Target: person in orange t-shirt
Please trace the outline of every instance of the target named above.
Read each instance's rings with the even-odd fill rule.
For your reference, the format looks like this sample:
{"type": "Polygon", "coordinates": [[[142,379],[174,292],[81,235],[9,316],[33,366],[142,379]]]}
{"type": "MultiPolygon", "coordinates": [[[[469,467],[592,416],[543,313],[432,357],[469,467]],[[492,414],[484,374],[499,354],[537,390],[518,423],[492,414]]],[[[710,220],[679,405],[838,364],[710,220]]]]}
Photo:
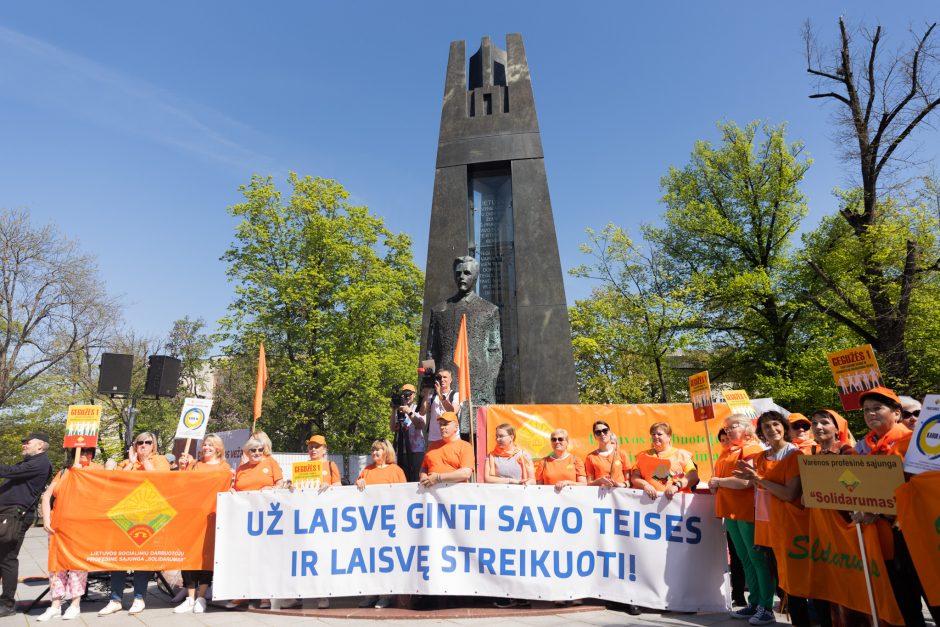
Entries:
{"type": "Polygon", "coordinates": [[[715,500],[716,516],[725,519],[726,526],[744,570],[749,593],[747,606],[731,613],[732,618],[747,619],[758,617],[753,624],[768,624],[773,619],[774,589],[774,579],[766,559],[760,551],[754,549],[754,491],[750,481],[732,475],[739,462],[751,460],[763,451],[763,447],[759,444],[749,417],[743,414],[732,414],[726,418],[724,428],[730,440],[729,453],[716,460],[713,477],[709,481],[709,488],[716,496],[715,500]]]}
{"type": "Polygon", "coordinates": [[[629,462],[625,452],[619,449],[616,435],[612,433],[608,424],[603,421],[596,421],[592,426],[592,431],[599,444],[598,448],[587,455],[584,461],[584,468],[588,485],[611,488],[628,486],[629,472],[629,462]]]}
{"type": "Polygon", "coordinates": [[[372,443],[371,454],[373,463],[362,469],[356,481],[357,488],[361,491],[365,489],[367,485],[405,483],[406,479],[403,469],[396,464],[397,459],[393,446],[388,440],[377,440],[372,443]]]}
{"type": "MultiPolygon", "coordinates": [[[[367,485],[391,484],[407,482],[403,469],[396,464],[397,459],[393,445],[387,440],[382,439],[373,441],[371,452],[373,463],[362,469],[356,481],[357,488],[361,491],[365,490],[367,485]]],[[[359,603],[360,608],[373,607],[377,609],[383,609],[389,607],[392,603],[392,596],[388,595],[364,597],[359,603]]]]}
{"type": "MultiPolygon", "coordinates": [[[[232,479],[233,471],[225,461],[225,453],[224,442],[217,434],[207,434],[203,440],[201,448],[201,460],[196,461],[187,451],[180,455],[179,462],[180,471],[211,472],[224,472],[232,479]]],[[[183,570],[182,574],[183,582],[187,592],[187,596],[180,605],[174,608],[174,613],[204,613],[206,609],[206,596],[208,588],[212,584],[213,570],[183,570]]]]}
{"type": "MultiPolygon", "coordinates": [[[[156,448],[157,441],[155,435],[149,431],[138,434],[128,452],[128,458],[119,465],[119,471],[137,472],[170,471],[169,463],[165,457],[157,453],[156,448]]],[[[111,576],[110,602],[98,612],[99,616],[110,615],[122,610],[122,601],[127,573],[123,571],[112,571],[111,576]]],[[[145,610],[145,603],[144,598],[149,581],[152,576],[152,571],[135,571],[133,575],[133,585],[134,599],[128,613],[137,614],[145,610]]]]}
{"type": "Polygon", "coordinates": [[[576,456],[568,451],[569,441],[568,432],[564,429],[555,429],[550,436],[550,441],[554,452],[539,460],[535,468],[537,482],[541,485],[554,485],[557,491],[568,486],[587,484],[586,472],[582,461],[576,456]]]}
{"type": "Polygon", "coordinates": [[[789,436],[789,441],[801,451],[805,455],[813,455],[812,451],[815,444],[812,428],[812,422],[803,414],[794,412],[787,416],[789,436]]]}
{"type": "MultiPolygon", "coordinates": [[[[68,620],[76,618],[80,615],[80,600],[85,591],[87,580],[87,571],[75,570],[49,571],[49,588],[51,595],[51,605],[36,620],[43,622],[56,618],[68,620]],[[63,614],[60,603],[67,598],[72,601],[63,614]]],[[[58,495],[59,486],[69,470],[67,466],[60,471],[42,494],[40,504],[44,529],[50,536],[55,533],[51,520],[52,499],[58,495]]],[[[87,468],[92,469],[103,469],[103,465],[93,461],[96,452],[95,448],[83,448],[72,468],[78,470],[87,468]]]]}
{"type": "Polygon", "coordinates": [[[250,437],[243,446],[243,453],[247,457],[247,461],[238,466],[236,470],[233,491],[252,491],[270,489],[282,487],[284,483],[282,471],[277,461],[272,457],[269,445],[257,437],[250,437]]]}
{"type": "MultiPolygon", "coordinates": [[[[893,390],[880,386],[863,392],[859,398],[867,425],[871,430],[856,446],[856,452],[865,455],[896,455],[904,459],[913,434],[902,422],[902,402],[893,390]]],[[[921,607],[921,596],[926,600],[920,580],[903,535],[897,525],[892,525],[894,552],[893,559],[886,559],[885,563],[892,589],[906,625],[915,627],[925,625],[921,607]]],[[[862,524],[879,523],[882,517],[874,513],[852,512],[852,520],[862,524]]],[[[940,621],[940,606],[931,606],[927,600],[929,613],[936,621],[940,621]]]]}
{"type": "Polygon", "coordinates": [[[665,422],[656,422],[651,425],[649,430],[652,448],[638,454],[631,476],[631,482],[634,488],[642,489],[650,499],[655,499],[660,492],[669,500],[679,491],[688,492],[698,483],[698,473],[694,463],[692,453],[683,449],[674,448],[671,441],[672,431],[671,426],[665,422]]]}
{"type": "Polygon", "coordinates": [[[323,435],[313,435],[306,441],[308,456],[311,461],[326,461],[327,463],[322,466],[320,483],[325,486],[334,485],[342,485],[341,477],[336,463],[327,459],[327,444],[323,435]]]}
{"type": "Polygon", "coordinates": [[[469,481],[472,475],[474,464],[474,456],[472,446],[460,438],[458,415],[453,412],[445,412],[437,420],[443,438],[429,444],[421,470],[419,482],[423,487],[430,487],[441,482],[460,483],[469,481]]]}

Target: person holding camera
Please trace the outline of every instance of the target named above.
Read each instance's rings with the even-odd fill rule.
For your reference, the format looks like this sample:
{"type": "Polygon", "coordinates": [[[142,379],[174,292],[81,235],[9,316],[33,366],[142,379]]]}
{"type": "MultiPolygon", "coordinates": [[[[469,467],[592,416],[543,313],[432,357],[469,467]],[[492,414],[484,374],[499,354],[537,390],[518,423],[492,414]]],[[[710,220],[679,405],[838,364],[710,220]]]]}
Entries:
{"type": "Polygon", "coordinates": [[[403,384],[398,393],[392,395],[392,410],[390,418],[390,427],[395,436],[395,453],[408,482],[417,482],[426,447],[425,436],[425,429],[426,423],[425,416],[417,411],[415,386],[411,384],[403,384]]]}
{"type": "Polygon", "coordinates": [[[458,415],[461,401],[459,392],[451,390],[452,374],[449,369],[439,369],[434,377],[434,386],[423,387],[422,391],[423,395],[421,406],[419,411],[427,420],[428,428],[427,443],[431,444],[442,439],[441,431],[438,425],[438,420],[445,412],[453,412],[458,415]]]}

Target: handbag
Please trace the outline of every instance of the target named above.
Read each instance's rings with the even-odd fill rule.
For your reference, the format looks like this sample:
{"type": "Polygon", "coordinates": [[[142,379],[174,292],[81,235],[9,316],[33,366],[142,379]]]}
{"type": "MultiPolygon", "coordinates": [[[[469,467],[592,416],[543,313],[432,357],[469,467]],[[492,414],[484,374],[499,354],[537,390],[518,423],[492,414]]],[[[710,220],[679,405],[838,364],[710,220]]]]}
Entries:
{"type": "Polygon", "coordinates": [[[0,544],[8,544],[16,541],[25,512],[24,508],[13,505],[9,506],[0,507],[0,544]]]}

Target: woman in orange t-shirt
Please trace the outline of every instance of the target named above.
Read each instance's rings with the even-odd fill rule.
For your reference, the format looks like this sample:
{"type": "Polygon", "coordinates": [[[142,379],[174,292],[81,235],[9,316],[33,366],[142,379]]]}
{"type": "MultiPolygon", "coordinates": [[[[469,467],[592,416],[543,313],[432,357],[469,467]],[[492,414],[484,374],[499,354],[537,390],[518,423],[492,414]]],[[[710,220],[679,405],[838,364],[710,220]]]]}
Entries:
{"type": "MultiPolygon", "coordinates": [[[[396,464],[397,458],[393,447],[389,440],[374,440],[371,450],[371,455],[373,463],[362,469],[356,481],[356,487],[361,491],[365,490],[367,485],[406,483],[406,477],[402,468],[396,464]]],[[[389,607],[392,603],[392,596],[388,595],[364,597],[359,603],[359,607],[364,608],[373,607],[377,609],[383,609],[389,607]]]]}
{"type": "MultiPolygon", "coordinates": [[[[225,452],[223,440],[217,434],[208,434],[204,439],[201,448],[201,460],[197,461],[187,452],[180,455],[179,463],[180,471],[210,472],[222,472],[227,474],[231,481],[233,471],[225,461],[225,452]]],[[[206,593],[212,581],[213,570],[183,570],[182,575],[184,585],[187,590],[187,598],[178,606],[174,609],[174,613],[204,613],[206,609],[206,593]]]]}
{"type": "Polygon", "coordinates": [[[367,485],[405,483],[406,479],[403,469],[396,464],[397,459],[394,449],[388,440],[377,440],[372,443],[371,454],[373,463],[362,469],[356,481],[357,488],[361,491],[365,489],[367,485]]]}
{"type": "Polygon", "coordinates": [[[317,461],[326,462],[322,466],[320,482],[321,486],[341,485],[341,476],[335,462],[328,460],[327,455],[327,444],[324,436],[320,435],[313,435],[306,441],[308,456],[311,461],[317,461]]]}
{"type": "Polygon", "coordinates": [[[563,487],[575,485],[587,485],[587,480],[584,465],[581,460],[568,451],[569,439],[568,432],[564,429],[556,429],[549,435],[553,452],[539,461],[536,470],[536,480],[541,485],[555,485],[556,491],[560,491],[563,487]]]}
{"type": "Polygon", "coordinates": [[[600,421],[595,421],[592,426],[593,433],[599,444],[598,448],[587,455],[584,461],[585,474],[588,485],[610,488],[621,487],[627,487],[629,475],[629,463],[625,452],[618,449],[616,436],[611,432],[608,422],[600,421]]]}
{"type": "Polygon", "coordinates": [[[753,486],[749,480],[732,476],[738,463],[750,461],[764,450],[757,439],[749,417],[743,414],[732,414],[726,418],[724,429],[730,440],[729,451],[716,461],[713,476],[709,481],[709,488],[716,496],[715,500],[716,516],[725,519],[726,528],[734,544],[738,556],[742,563],[749,592],[748,605],[730,614],[733,618],[748,619],[759,617],[754,624],[768,624],[773,618],[774,579],[766,559],[760,551],[754,549],[754,495],[753,486]]]}
{"type": "Polygon", "coordinates": [[[652,448],[638,454],[631,476],[631,482],[634,488],[642,489],[648,498],[653,499],[661,492],[667,499],[671,499],[678,491],[689,492],[692,486],[698,483],[698,475],[691,452],[673,447],[671,442],[672,430],[667,422],[656,422],[651,425],[649,430],[652,448]]]}

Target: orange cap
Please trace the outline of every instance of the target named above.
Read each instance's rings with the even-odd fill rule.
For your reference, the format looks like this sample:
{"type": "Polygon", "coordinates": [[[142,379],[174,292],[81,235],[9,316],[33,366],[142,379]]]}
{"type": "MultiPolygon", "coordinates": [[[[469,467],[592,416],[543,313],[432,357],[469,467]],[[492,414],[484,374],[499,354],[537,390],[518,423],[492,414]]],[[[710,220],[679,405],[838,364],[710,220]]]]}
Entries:
{"type": "Polygon", "coordinates": [[[879,386],[862,392],[859,397],[859,402],[863,403],[866,397],[871,396],[880,396],[891,400],[900,405],[901,403],[900,399],[893,390],[883,386],[879,386]]]}
{"type": "Polygon", "coordinates": [[[458,418],[457,414],[451,411],[444,412],[440,417],[438,417],[437,421],[454,422],[458,422],[458,418]]]}
{"type": "Polygon", "coordinates": [[[789,423],[792,425],[799,422],[805,422],[811,425],[811,421],[807,417],[801,413],[794,412],[789,414],[788,419],[789,423]]]}
{"type": "Polygon", "coordinates": [[[414,385],[410,384],[405,384],[400,387],[400,392],[409,391],[415,393],[416,389],[414,385]]]}
{"type": "Polygon", "coordinates": [[[326,446],[326,441],[323,435],[313,435],[307,440],[306,445],[315,444],[322,446],[326,446]]]}

